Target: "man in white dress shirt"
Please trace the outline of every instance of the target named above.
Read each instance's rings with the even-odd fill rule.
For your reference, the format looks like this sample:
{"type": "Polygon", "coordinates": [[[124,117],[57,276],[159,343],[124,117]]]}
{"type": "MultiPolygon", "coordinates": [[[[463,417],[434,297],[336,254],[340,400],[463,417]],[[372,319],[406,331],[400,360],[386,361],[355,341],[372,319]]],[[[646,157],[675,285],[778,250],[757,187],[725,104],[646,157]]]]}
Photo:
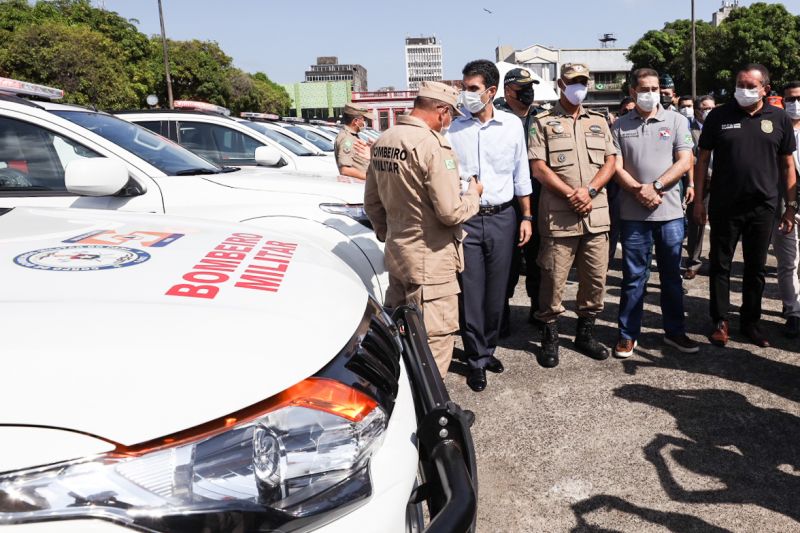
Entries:
{"type": "Polygon", "coordinates": [[[532,232],[530,203],[531,185],[525,138],[521,122],[515,115],[494,108],[493,103],[499,81],[499,73],[492,61],[478,60],[467,63],[462,72],[465,89],[461,96],[461,112],[465,115],[453,121],[447,135],[457,156],[462,180],[477,179],[483,184],[484,189],[478,214],[462,225],[467,234],[463,244],[465,265],[462,275],[462,336],[470,370],[467,379],[468,384],[476,393],[486,388],[486,370],[497,373],[503,372],[503,364],[494,356],[500,329],[507,282],[510,270],[513,247],[527,244],[532,232]],[[518,221],[512,205],[515,200],[519,203],[522,221],[518,221]],[[515,243],[517,224],[519,224],[519,240],[515,243]]]}

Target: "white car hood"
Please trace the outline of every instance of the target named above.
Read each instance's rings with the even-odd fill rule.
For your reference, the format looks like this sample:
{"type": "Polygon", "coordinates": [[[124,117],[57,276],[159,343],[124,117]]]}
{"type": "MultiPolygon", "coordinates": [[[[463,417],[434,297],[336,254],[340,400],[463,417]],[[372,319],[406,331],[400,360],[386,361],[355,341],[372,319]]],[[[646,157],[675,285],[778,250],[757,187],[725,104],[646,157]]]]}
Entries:
{"type": "MultiPolygon", "coordinates": [[[[91,210],[18,208],[0,216],[0,274],[5,283],[0,297],[4,366],[0,400],[0,425],[24,425],[66,429],[129,445],[156,438],[218,418],[267,398],[312,375],[332,359],[352,336],[365,311],[367,296],[362,283],[346,265],[330,254],[285,233],[251,227],[163,216],[125,214],[91,210]],[[214,273],[192,277],[191,273],[210,269],[194,267],[214,250],[245,256],[223,282],[209,283],[214,273]],[[269,291],[236,284],[253,282],[242,277],[253,265],[268,266],[271,259],[278,280],[269,291]],[[214,298],[167,295],[175,285],[207,283],[219,289],[214,298]],[[123,247],[95,244],[117,240],[123,247]],[[230,239],[258,241],[253,247],[230,239]]],[[[0,457],[14,452],[5,446],[37,439],[17,433],[17,438],[0,439],[0,457]]]]}
{"type": "Polygon", "coordinates": [[[364,181],[344,176],[329,176],[317,174],[310,172],[286,171],[261,167],[241,167],[240,171],[212,175],[203,177],[209,181],[222,185],[239,189],[312,194],[320,196],[326,196],[349,204],[364,204],[364,181]]]}

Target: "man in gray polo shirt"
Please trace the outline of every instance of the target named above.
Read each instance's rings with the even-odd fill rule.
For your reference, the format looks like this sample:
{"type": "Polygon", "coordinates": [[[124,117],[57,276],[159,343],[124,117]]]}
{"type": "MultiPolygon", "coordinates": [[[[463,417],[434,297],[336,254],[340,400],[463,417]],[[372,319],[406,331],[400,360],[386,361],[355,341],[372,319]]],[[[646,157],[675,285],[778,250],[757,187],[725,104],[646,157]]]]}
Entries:
{"type": "Polygon", "coordinates": [[[678,183],[692,163],[692,137],[685,117],[674,111],[664,109],[659,102],[660,98],[658,73],[652,69],[643,68],[633,71],[630,92],[636,103],[635,110],[618,119],[611,130],[618,151],[615,180],[622,189],[619,196],[623,258],[623,279],[619,315],[619,339],[614,351],[615,356],[625,358],[633,354],[641,328],[644,294],[651,249],[655,245],[661,288],[661,307],[666,343],[685,353],[695,353],[699,349],[697,344],[686,336],[681,272],[681,245],[684,238],[684,215],[678,183]]]}

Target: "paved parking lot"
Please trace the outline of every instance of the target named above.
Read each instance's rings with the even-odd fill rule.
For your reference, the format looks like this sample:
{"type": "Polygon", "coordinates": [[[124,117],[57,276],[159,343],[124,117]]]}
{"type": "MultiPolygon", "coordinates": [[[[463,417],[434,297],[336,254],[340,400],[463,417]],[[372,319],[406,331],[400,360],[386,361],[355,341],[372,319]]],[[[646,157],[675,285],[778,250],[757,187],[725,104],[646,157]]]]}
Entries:
{"type": "MultiPolygon", "coordinates": [[[[711,346],[704,337],[710,325],[707,318],[708,279],[704,268],[694,281],[685,282],[689,336],[704,343],[698,355],[685,355],[661,343],[657,272],[651,277],[640,346],[631,359],[597,362],[571,350],[576,318],[570,310],[562,320],[561,364],[555,369],[540,368],[533,357],[539,335],[527,323],[527,303],[522,279],[513,301],[512,336],[504,340],[498,355],[507,367],[503,375],[489,374],[489,387],[481,394],[472,393],[458,373],[462,364],[455,362],[447,381],[453,399],[476,413],[475,433],[480,482],[478,532],[648,532],[653,531],[696,532],[785,532],[800,529],[800,341],[785,339],[780,332],[782,321],[772,258],[764,304],[766,330],[774,346],[765,350],[747,344],[738,333],[738,315],[731,320],[732,342],[724,349],[711,346]]],[[[616,321],[621,277],[619,257],[611,266],[606,308],[598,324],[599,338],[610,348],[616,340],[616,321]]],[[[732,283],[735,292],[741,287],[741,256],[732,283]]],[[[575,282],[569,282],[567,308],[574,309],[575,282]]],[[[739,294],[732,295],[733,305],[740,304],[739,294]]]]}

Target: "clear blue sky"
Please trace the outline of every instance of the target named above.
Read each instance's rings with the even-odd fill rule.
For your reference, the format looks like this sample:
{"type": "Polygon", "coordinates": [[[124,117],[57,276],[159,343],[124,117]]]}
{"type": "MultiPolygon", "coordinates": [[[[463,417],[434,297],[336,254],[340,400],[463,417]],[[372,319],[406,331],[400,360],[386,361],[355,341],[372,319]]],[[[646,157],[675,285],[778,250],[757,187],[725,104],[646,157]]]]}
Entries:
{"type": "MultiPolygon", "coordinates": [[[[443,45],[445,79],[461,78],[460,70],[467,61],[479,58],[493,59],[497,44],[508,44],[518,49],[537,44],[566,48],[595,47],[601,33],[616,33],[619,47],[631,46],[646,30],[662,28],[665,22],[680,18],[690,18],[690,0],[655,1],[651,0],[514,0],[503,2],[484,0],[406,0],[359,2],[348,0],[331,1],[313,0],[163,0],[167,37],[180,40],[195,39],[217,41],[238,67],[249,72],[263,71],[276,82],[289,83],[303,80],[304,72],[317,56],[331,55],[339,57],[340,62],[362,64],[367,70],[370,89],[391,85],[404,89],[404,40],[405,36],[436,35],[443,45]],[[557,12],[560,5],[570,11],[557,12]]],[[[123,17],[138,19],[138,28],[147,35],[160,33],[156,0],[93,0],[93,4],[117,12],[123,17]]],[[[721,0],[696,0],[696,18],[708,21],[721,4],[721,0]]],[[[783,4],[793,13],[800,13],[800,0],[784,0],[783,4]]],[[[746,0],[741,5],[754,3],[746,0]]]]}

